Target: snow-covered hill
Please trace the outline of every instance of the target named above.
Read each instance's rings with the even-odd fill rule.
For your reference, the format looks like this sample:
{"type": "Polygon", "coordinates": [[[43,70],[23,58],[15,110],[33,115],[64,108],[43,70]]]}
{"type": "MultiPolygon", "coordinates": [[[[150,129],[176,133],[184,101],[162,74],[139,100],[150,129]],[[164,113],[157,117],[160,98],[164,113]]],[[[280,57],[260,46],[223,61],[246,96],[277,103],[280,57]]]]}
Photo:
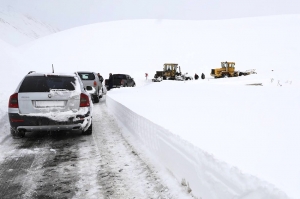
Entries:
{"type": "Polygon", "coordinates": [[[22,14],[15,11],[13,7],[7,6],[2,6],[0,9],[0,39],[1,39],[12,45],[17,46],[42,37],[59,31],[60,30],[50,25],[32,17],[27,14],[22,14]]]}
{"type": "Polygon", "coordinates": [[[71,29],[33,42],[20,48],[24,55],[34,61],[40,66],[48,67],[52,64],[60,70],[77,70],[83,67],[101,72],[107,78],[109,73],[129,72],[136,76],[148,73],[150,78],[154,76],[155,71],[160,70],[165,62],[178,62],[183,72],[187,72],[192,75],[196,72],[210,73],[211,68],[219,67],[221,61],[235,61],[237,70],[241,71],[254,68],[259,72],[273,70],[277,73],[285,76],[300,77],[299,70],[287,70],[297,66],[300,42],[298,35],[300,35],[300,15],[285,15],[281,16],[263,17],[208,21],[145,20],[130,20],[100,23],[71,29]]]}

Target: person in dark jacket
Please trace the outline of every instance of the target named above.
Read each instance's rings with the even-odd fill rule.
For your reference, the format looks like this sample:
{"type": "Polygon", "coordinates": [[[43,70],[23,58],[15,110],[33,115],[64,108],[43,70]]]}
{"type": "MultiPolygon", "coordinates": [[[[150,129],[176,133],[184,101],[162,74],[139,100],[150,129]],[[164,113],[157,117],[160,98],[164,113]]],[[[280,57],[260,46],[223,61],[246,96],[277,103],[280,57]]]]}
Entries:
{"type": "Polygon", "coordinates": [[[202,73],[201,78],[201,79],[205,79],[205,77],[204,73],[202,73]]]}
{"type": "Polygon", "coordinates": [[[196,81],[199,77],[197,73],[196,72],[194,76],[194,77],[196,81]]]}
{"type": "Polygon", "coordinates": [[[109,75],[108,85],[108,89],[109,91],[112,87],[113,89],[113,76],[111,72],[109,75]]]}
{"type": "Polygon", "coordinates": [[[100,74],[99,72],[97,75],[98,77],[100,82],[103,83],[103,78],[100,74]]]}

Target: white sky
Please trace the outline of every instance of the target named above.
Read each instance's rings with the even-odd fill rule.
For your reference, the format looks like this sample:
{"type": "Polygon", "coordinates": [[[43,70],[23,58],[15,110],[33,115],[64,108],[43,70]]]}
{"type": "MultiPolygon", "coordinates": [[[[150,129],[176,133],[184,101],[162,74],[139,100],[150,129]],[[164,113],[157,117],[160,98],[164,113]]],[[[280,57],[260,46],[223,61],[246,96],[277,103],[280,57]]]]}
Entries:
{"type": "Polygon", "coordinates": [[[23,13],[27,13],[39,19],[49,23],[61,29],[64,29],[81,25],[105,21],[135,19],[171,19],[188,20],[211,19],[216,19],[233,18],[259,16],[286,14],[300,14],[300,1],[296,0],[228,0],[224,1],[216,0],[154,0],[150,1],[124,0],[112,0],[108,1],[102,0],[90,0],[86,1],[82,0],[25,0],[1,0],[0,5],[9,5],[23,13]]]}

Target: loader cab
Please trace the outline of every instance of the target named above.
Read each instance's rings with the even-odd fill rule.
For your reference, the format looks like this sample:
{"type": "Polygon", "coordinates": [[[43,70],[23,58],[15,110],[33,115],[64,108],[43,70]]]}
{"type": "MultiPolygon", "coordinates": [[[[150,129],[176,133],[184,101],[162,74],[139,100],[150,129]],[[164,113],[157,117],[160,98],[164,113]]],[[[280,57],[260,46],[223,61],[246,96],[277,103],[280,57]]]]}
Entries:
{"type": "Polygon", "coordinates": [[[165,63],[163,66],[163,79],[166,79],[175,80],[175,76],[179,74],[181,74],[180,67],[177,63],[165,63]]]}
{"type": "Polygon", "coordinates": [[[163,69],[163,71],[177,71],[178,67],[178,64],[169,63],[165,63],[167,64],[164,64],[163,69]]]}
{"type": "Polygon", "coordinates": [[[234,67],[233,68],[235,67],[235,62],[221,62],[221,67],[224,68],[228,67],[230,68],[234,67]]]}
{"type": "Polygon", "coordinates": [[[221,62],[221,67],[227,71],[234,71],[235,69],[235,62],[229,62],[225,61],[227,62],[221,62]]]}

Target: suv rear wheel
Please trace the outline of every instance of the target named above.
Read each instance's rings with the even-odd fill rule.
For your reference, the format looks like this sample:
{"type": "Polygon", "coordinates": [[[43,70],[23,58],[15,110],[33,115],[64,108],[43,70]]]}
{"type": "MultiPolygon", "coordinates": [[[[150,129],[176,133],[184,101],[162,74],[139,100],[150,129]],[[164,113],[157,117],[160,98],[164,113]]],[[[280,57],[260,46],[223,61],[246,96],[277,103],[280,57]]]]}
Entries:
{"type": "Polygon", "coordinates": [[[91,135],[92,133],[92,122],[89,127],[86,131],[83,131],[83,134],[86,135],[91,135]]]}
{"type": "Polygon", "coordinates": [[[14,128],[11,127],[10,130],[11,135],[14,137],[18,137],[22,138],[25,137],[25,131],[19,131],[14,128]]]}

